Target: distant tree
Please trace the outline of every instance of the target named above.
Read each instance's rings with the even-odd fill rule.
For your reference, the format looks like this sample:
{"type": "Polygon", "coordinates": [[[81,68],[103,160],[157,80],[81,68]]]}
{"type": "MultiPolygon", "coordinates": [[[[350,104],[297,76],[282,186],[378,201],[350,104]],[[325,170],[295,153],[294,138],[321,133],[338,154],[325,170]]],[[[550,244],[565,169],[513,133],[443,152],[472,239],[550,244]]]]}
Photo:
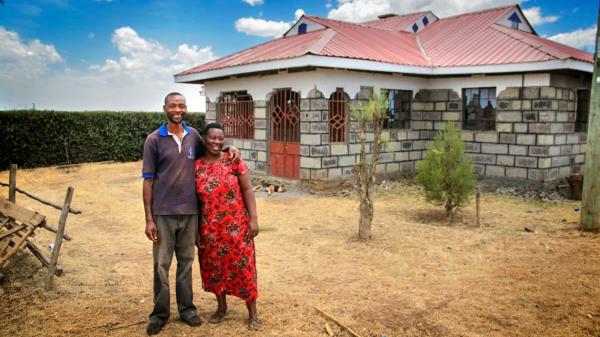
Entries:
{"type": "Polygon", "coordinates": [[[365,106],[353,108],[353,117],[357,119],[359,124],[360,153],[358,162],[354,167],[357,181],[356,186],[360,201],[359,238],[363,240],[367,240],[371,238],[371,227],[374,211],[373,197],[376,180],[376,168],[379,161],[379,155],[383,142],[381,138],[381,133],[387,110],[387,100],[384,95],[379,96],[374,92],[371,98],[365,106]],[[369,158],[366,153],[367,133],[367,125],[371,124],[373,130],[374,138],[371,144],[371,153],[369,158]]]}
{"type": "Polygon", "coordinates": [[[476,185],[476,181],[471,157],[464,153],[464,143],[462,137],[462,132],[455,127],[453,123],[446,123],[444,131],[439,131],[434,140],[433,146],[426,151],[425,157],[421,162],[417,163],[417,174],[416,179],[418,183],[424,187],[427,201],[437,205],[443,205],[446,211],[446,215],[452,219],[457,210],[466,204],[473,193],[476,185]]]}

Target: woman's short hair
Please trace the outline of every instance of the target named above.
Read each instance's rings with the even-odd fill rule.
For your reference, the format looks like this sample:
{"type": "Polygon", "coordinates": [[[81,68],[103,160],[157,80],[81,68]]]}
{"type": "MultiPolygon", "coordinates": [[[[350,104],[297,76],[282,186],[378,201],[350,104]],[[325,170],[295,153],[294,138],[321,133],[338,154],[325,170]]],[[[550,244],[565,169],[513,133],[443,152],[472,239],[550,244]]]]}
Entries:
{"type": "Polygon", "coordinates": [[[208,131],[211,129],[219,129],[222,131],[224,131],[222,125],[216,122],[212,122],[207,124],[206,124],[204,128],[203,127],[202,135],[207,135],[208,131]]]}

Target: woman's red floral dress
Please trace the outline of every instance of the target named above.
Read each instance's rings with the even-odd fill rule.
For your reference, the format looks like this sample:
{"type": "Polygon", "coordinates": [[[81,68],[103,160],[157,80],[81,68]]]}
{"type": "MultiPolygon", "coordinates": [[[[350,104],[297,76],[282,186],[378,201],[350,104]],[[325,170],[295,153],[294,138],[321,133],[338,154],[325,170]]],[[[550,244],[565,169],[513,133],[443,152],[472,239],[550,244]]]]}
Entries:
{"type": "Polygon", "coordinates": [[[257,295],[257,284],[254,241],[247,238],[249,216],[245,206],[237,176],[248,173],[248,168],[241,159],[237,162],[230,162],[228,153],[223,153],[222,158],[212,163],[206,163],[199,159],[195,163],[195,176],[197,196],[203,201],[202,219],[200,225],[201,240],[203,247],[199,252],[199,256],[203,286],[206,291],[219,295],[223,293],[236,296],[248,301],[255,299],[257,295]]]}

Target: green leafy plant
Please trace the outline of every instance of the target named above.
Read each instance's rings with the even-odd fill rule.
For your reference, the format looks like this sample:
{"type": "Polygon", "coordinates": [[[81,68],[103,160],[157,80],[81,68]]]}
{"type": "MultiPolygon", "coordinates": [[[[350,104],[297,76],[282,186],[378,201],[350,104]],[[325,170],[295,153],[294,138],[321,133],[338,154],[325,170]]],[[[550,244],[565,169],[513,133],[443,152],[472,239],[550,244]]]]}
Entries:
{"type": "MultiPolygon", "coordinates": [[[[84,112],[68,112],[40,110],[14,110],[0,112],[0,170],[7,169],[11,163],[27,168],[100,161],[132,161],[141,159],[146,136],[160,126],[166,119],[163,112],[116,112],[106,111],[84,112]]],[[[197,129],[201,129],[204,124],[204,114],[187,113],[186,122],[197,129]]]]}
{"type": "Polygon", "coordinates": [[[417,164],[417,182],[424,187],[427,201],[439,206],[443,205],[446,211],[446,215],[452,218],[459,208],[463,207],[468,201],[473,193],[476,185],[476,181],[471,157],[464,153],[464,143],[462,137],[462,132],[451,123],[446,123],[444,131],[438,132],[434,140],[433,146],[426,151],[425,158],[417,164]]]}

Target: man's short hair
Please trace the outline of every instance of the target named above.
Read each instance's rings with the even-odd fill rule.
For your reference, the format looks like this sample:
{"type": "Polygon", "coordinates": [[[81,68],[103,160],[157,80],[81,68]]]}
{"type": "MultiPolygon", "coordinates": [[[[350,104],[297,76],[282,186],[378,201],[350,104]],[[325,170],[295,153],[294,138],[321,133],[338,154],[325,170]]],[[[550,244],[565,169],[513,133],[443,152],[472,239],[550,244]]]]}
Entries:
{"type": "Polygon", "coordinates": [[[167,102],[167,101],[170,97],[179,96],[183,97],[185,100],[185,96],[178,92],[172,92],[170,93],[165,96],[164,103],[166,106],[167,102]]]}

